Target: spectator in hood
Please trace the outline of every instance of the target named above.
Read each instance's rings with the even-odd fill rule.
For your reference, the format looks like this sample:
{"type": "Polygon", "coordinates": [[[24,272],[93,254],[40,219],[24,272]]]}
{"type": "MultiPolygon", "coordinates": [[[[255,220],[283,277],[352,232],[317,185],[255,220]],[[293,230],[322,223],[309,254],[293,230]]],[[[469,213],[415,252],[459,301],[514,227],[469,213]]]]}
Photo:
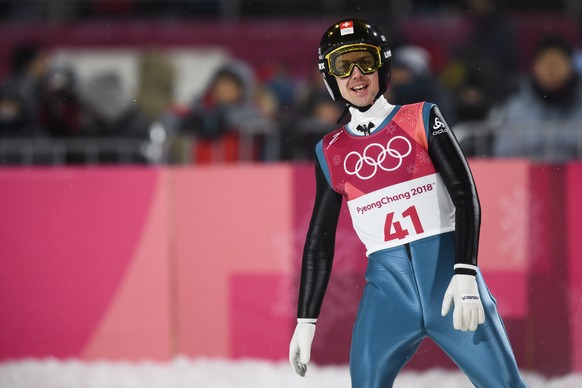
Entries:
{"type": "Polygon", "coordinates": [[[118,74],[111,72],[95,75],[89,82],[83,93],[83,100],[87,113],[87,121],[85,129],[89,134],[106,137],[112,137],[149,138],[149,123],[145,116],[136,103],[132,102],[124,89],[120,78],[118,74]]]}
{"type": "Polygon", "coordinates": [[[253,107],[254,76],[250,68],[241,62],[235,61],[218,68],[202,95],[194,101],[191,112],[190,119],[187,123],[189,129],[202,138],[215,138],[220,137],[226,132],[236,129],[242,119],[256,115],[258,111],[253,107]]]}
{"type": "Polygon", "coordinates": [[[253,132],[253,127],[262,125],[265,119],[255,104],[255,79],[252,70],[245,63],[238,61],[231,61],[217,69],[201,96],[194,101],[190,112],[184,120],[183,125],[183,130],[194,135],[197,140],[194,155],[195,163],[206,163],[214,161],[224,161],[231,162],[239,160],[240,148],[239,134],[244,131],[253,132]]]}
{"type": "Polygon", "coordinates": [[[282,147],[283,159],[298,160],[313,160],[315,156],[312,151],[323,135],[337,128],[338,120],[342,115],[346,106],[344,102],[331,100],[323,79],[319,70],[315,68],[305,83],[301,85],[296,96],[296,100],[295,104],[297,112],[297,118],[284,134],[282,147]]]}
{"type": "Polygon", "coordinates": [[[70,66],[63,65],[53,67],[43,79],[40,84],[40,97],[39,116],[40,124],[51,136],[60,137],[78,136],[82,135],[82,105],[78,93],[78,86],[76,74],[70,66]]]}
{"type": "Polygon", "coordinates": [[[17,46],[12,50],[10,58],[10,74],[7,79],[2,82],[2,92],[4,104],[3,109],[2,125],[6,128],[10,128],[10,131],[14,131],[19,128],[23,131],[15,131],[12,135],[19,136],[27,136],[40,134],[38,122],[39,96],[39,86],[40,80],[44,77],[47,72],[49,64],[49,60],[46,53],[40,46],[30,43],[22,44],[17,46]],[[14,108],[8,108],[9,100],[14,108]]]}
{"type": "Polygon", "coordinates": [[[582,123],[582,84],[575,70],[572,56],[573,48],[565,39],[556,35],[547,35],[541,39],[535,50],[530,71],[522,81],[518,91],[503,104],[494,110],[491,115],[491,121],[498,130],[493,147],[493,155],[501,157],[524,157],[553,162],[560,162],[575,158],[582,154],[580,121],[582,123]]]}
{"type": "Polygon", "coordinates": [[[455,48],[440,75],[444,85],[453,93],[457,122],[473,122],[485,119],[493,106],[500,103],[515,90],[514,81],[518,63],[517,57],[518,49],[516,39],[515,29],[505,9],[504,2],[499,0],[464,0],[466,7],[470,29],[467,33],[466,39],[460,46],[455,48]]]}
{"type": "Polygon", "coordinates": [[[450,94],[433,75],[431,67],[431,57],[428,51],[418,46],[410,45],[405,45],[395,50],[393,56],[391,67],[391,86],[387,94],[387,98],[390,103],[399,105],[415,103],[423,101],[429,101],[438,105],[442,112],[448,119],[449,124],[454,124],[455,118],[450,94]]]}
{"type": "Polygon", "coordinates": [[[8,87],[0,87],[0,137],[27,137],[40,134],[41,132],[37,122],[34,116],[29,110],[23,97],[13,89],[8,87]]]}

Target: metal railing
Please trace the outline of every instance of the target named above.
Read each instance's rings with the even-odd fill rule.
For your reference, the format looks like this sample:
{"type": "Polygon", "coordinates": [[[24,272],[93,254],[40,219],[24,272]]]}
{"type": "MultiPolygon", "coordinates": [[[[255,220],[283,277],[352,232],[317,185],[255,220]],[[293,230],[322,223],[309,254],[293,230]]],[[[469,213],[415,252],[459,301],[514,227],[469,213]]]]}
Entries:
{"type": "Polygon", "coordinates": [[[453,130],[463,150],[467,156],[484,157],[508,157],[525,158],[538,161],[553,162],[564,162],[575,159],[582,159],[582,121],[528,121],[524,121],[502,124],[483,122],[462,123],[454,126],[453,130]]]}
{"type": "MultiPolygon", "coordinates": [[[[160,124],[152,124],[149,139],[142,139],[115,137],[50,138],[44,137],[0,138],[0,166],[62,165],[73,164],[91,165],[96,164],[191,164],[198,139],[193,134],[172,135],[160,124]]],[[[246,120],[238,131],[238,161],[244,162],[259,161],[276,161],[280,159],[280,137],[279,130],[270,119],[246,120]],[[253,155],[255,142],[261,138],[260,160],[253,155]]],[[[218,151],[216,162],[223,161],[218,151]]],[[[219,141],[214,147],[220,147],[219,141]]]]}
{"type": "MultiPolygon", "coordinates": [[[[0,138],[0,166],[19,165],[110,164],[151,164],[192,163],[192,156],[197,140],[194,136],[181,137],[178,146],[175,138],[158,138],[154,136],[149,140],[122,138],[77,138],[73,139],[39,138],[0,138]],[[178,152],[188,157],[180,157],[175,154],[177,147],[183,148],[178,152]]],[[[514,157],[549,162],[564,162],[576,159],[582,159],[582,121],[540,123],[532,121],[500,126],[485,122],[474,122],[458,124],[452,128],[463,150],[468,157],[514,157]]],[[[280,147],[280,132],[268,122],[262,122],[243,128],[239,131],[239,161],[253,161],[251,145],[258,135],[263,137],[263,153],[261,161],[277,161],[281,158],[280,147]]]]}
{"type": "Polygon", "coordinates": [[[0,142],[0,165],[53,165],[76,164],[155,164],[162,163],[167,152],[165,144],[142,140],[122,138],[89,138],[67,139],[35,138],[2,138],[0,142]]]}

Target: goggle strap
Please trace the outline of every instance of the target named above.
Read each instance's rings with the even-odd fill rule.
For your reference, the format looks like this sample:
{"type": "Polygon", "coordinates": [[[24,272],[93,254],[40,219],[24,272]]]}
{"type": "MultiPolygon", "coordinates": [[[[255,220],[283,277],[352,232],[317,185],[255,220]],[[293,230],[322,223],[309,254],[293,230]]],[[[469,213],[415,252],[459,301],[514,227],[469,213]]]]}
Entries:
{"type": "Polygon", "coordinates": [[[364,43],[356,43],[349,45],[340,47],[333,50],[325,55],[325,59],[329,61],[330,57],[335,54],[339,52],[341,54],[353,51],[372,51],[378,54],[380,58],[380,51],[379,47],[370,44],[364,43]]]}

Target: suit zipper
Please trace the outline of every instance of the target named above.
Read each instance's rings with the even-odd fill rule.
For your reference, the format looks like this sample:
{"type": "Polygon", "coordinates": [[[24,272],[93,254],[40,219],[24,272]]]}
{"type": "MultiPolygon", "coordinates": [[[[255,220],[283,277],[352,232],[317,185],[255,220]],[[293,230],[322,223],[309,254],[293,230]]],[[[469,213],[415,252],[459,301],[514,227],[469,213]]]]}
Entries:
{"type": "Polygon", "coordinates": [[[408,243],[404,244],[408,258],[411,262],[412,261],[412,257],[410,245],[411,244],[408,243]]]}

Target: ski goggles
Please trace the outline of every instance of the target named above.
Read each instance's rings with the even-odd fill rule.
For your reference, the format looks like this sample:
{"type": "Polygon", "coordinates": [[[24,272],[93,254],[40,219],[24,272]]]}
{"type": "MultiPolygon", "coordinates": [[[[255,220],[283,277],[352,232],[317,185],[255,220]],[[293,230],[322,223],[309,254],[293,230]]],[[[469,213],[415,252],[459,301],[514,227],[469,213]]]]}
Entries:
{"type": "Polygon", "coordinates": [[[344,78],[350,76],[355,65],[365,74],[370,74],[376,72],[382,65],[381,53],[379,47],[363,43],[339,47],[332,51],[325,56],[328,65],[329,73],[339,78],[344,78]]]}

